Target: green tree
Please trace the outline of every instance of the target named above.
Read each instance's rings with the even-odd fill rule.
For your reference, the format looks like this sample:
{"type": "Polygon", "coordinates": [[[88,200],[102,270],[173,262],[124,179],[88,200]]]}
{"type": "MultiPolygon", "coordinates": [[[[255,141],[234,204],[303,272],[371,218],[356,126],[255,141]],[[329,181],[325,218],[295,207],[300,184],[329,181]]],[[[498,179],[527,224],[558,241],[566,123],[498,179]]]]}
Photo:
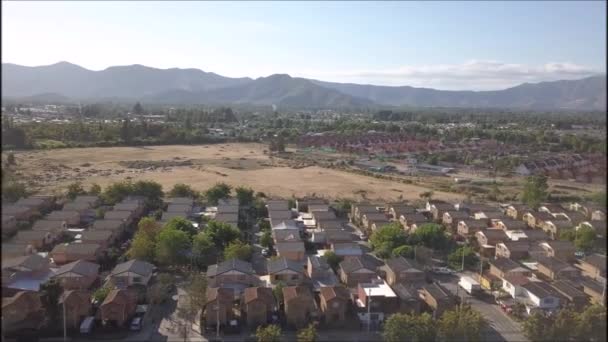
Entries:
{"type": "Polygon", "coordinates": [[[589,252],[593,250],[595,243],[597,235],[593,228],[587,226],[583,226],[577,230],[575,234],[576,238],[574,242],[577,249],[582,251],[589,252]]]}
{"type": "Polygon", "coordinates": [[[23,183],[13,182],[8,182],[2,186],[2,199],[8,202],[14,202],[20,199],[28,196],[28,192],[25,185],[23,183]]]}
{"type": "Polygon", "coordinates": [[[81,195],[85,195],[86,193],[82,185],[83,184],[79,182],[75,182],[68,185],[67,192],[66,196],[73,201],[77,196],[81,195]]]}
{"type": "Polygon", "coordinates": [[[184,264],[188,261],[186,253],[190,250],[191,240],[187,233],[181,230],[164,228],[159,234],[155,252],[157,262],[164,265],[173,265],[184,264]]]}
{"type": "Polygon", "coordinates": [[[606,341],[607,339],[606,333],[607,329],[607,319],[606,308],[599,304],[594,304],[585,308],[585,310],[579,315],[575,329],[575,338],[580,341],[585,340],[594,341],[592,342],[606,341]]]}
{"type": "Polygon", "coordinates": [[[300,342],[315,342],[317,339],[317,332],[314,324],[310,323],[306,328],[300,329],[297,333],[297,341],[300,342]]]}
{"type": "Polygon", "coordinates": [[[378,256],[384,258],[388,258],[396,247],[406,244],[407,240],[407,236],[401,226],[397,223],[392,223],[383,226],[373,232],[370,238],[370,242],[371,246],[378,256]]]}
{"type": "Polygon", "coordinates": [[[280,342],[281,328],[277,325],[269,325],[265,327],[259,325],[256,331],[255,335],[258,342],[280,342]]]}
{"type": "Polygon", "coordinates": [[[133,183],[126,181],[114,183],[106,187],[102,194],[102,198],[107,205],[113,205],[121,201],[126,197],[133,194],[133,183]]]}
{"type": "Polygon", "coordinates": [[[191,237],[197,233],[197,229],[194,227],[190,221],[182,217],[175,217],[170,220],[164,225],[164,229],[175,229],[183,231],[189,235],[191,237]]]}
{"type": "Polygon", "coordinates": [[[164,193],[162,189],[162,185],[157,182],[153,181],[147,181],[144,180],[133,183],[133,195],[145,197],[145,202],[147,207],[151,209],[155,209],[161,207],[163,202],[164,193]]]}
{"type": "Polygon", "coordinates": [[[254,192],[251,188],[247,188],[240,186],[235,189],[236,195],[237,199],[238,197],[239,204],[243,206],[252,204],[254,199],[254,192]]]}
{"type": "Polygon", "coordinates": [[[461,341],[476,341],[480,340],[482,330],[486,323],[480,313],[474,310],[470,306],[466,305],[464,306],[459,306],[451,310],[445,311],[438,322],[438,334],[442,341],[452,341],[456,340],[461,341]]]}
{"type": "Polygon", "coordinates": [[[99,288],[93,293],[92,297],[95,300],[99,303],[102,303],[110,292],[111,291],[111,287],[107,286],[104,286],[99,288]]]}
{"type": "Polygon", "coordinates": [[[156,241],[159,234],[161,230],[160,224],[151,217],[142,217],[138,223],[138,226],[136,234],[143,234],[147,237],[154,241],[156,241]]]}
{"type": "Polygon", "coordinates": [[[252,246],[244,243],[239,240],[237,240],[228,244],[224,251],[224,258],[227,260],[236,258],[242,260],[246,261],[250,261],[253,254],[253,250],[252,246]]]}
{"type": "Polygon", "coordinates": [[[156,247],[156,242],[149,237],[145,234],[139,232],[135,234],[132,242],[127,254],[129,258],[141,260],[149,262],[153,262],[156,258],[155,259],[156,247]]]}
{"type": "Polygon", "coordinates": [[[285,286],[282,281],[276,284],[276,285],[273,289],[273,294],[277,303],[278,307],[279,306],[283,303],[283,289],[285,286]]]}
{"type": "Polygon", "coordinates": [[[211,264],[214,264],[216,260],[217,250],[213,241],[210,236],[202,232],[197,234],[193,238],[192,247],[192,251],[195,258],[196,264],[200,267],[205,267],[211,264]]]}
{"type": "Polygon", "coordinates": [[[608,206],[607,201],[607,195],[606,191],[601,191],[603,192],[598,192],[594,194],[593,193],[592,199],[594,202],[602,208],[606,208],[608,206]]]}
{"type": "Polygon", "coordinates": [[[551,336],[547,333],[550,331],[552,324],[551,320],[543,314],[539,312],[535,312],[525,320],[524,319],[522,327],[525,336],[533,342],[538,341],[547,341],[551,340],[551,336]]]}
{"type": "Polygon", "coordinates": [[[577,322],[577,314],[572,309],[568,308],[562,308],[556,315],[551,328],[549,335],[552,336],[552,340],[556,341],[559,340],[570,340],[576,333],[575,329],[577,322]]]}
{"type": "Polygon", "coordinates": [[[51,280],[41,286],[40,291],[40,300],[42,305],[45,310],[47,316],[51,327],[57,326],[60,322],[60,313],[59,303],[60,297],[62,293],[62,288],[60,284],[55,280],[51,280]]]}
{"type": "Polygon", "coordinates": [[[120,132],[120,136],[121,140],[127,144],[130,144],[132,140],[132,129],[130,121],[127,117],[126,119],[123,120],[122,126],[120,132]]]}
{"type": "Polygon", "coordinates": [[[204,233],[208,235],[213,241],[215,245],[218,249],[223,250],[229,243],[238,239],[241,233],[238,229],[231,225],[223,222],[213,221],[213,220],[208,222],[207,226],[205,228],[204,233]]]}
{"type": "Polygon", "coordinates": [[[430,341],[434,341],[436,337],[436,324],[432,318],[427,312],[419,315],[398,313],[389,316],[384,325],[383,330],[383,335],[384,341],[391,342],[399,342],[403,341],[407,342],[411,341],[415,342],[430,341]]]}
{"type": "Polygon", "coordinates": [[[168,196],[173,197],[178,197],[197,198],[199,195],[199,193],[193,189],[188,185],[182,183],[178,183],[173,186],[173,188],[169,191],[168,196]]]}
{"type": "Polygon", "coordinates": [[[403,245],[398,247],[397,247],[392,250],[392,256],[395,257],[403,257],[413,259],[414,257],[414,248],[411,246],[407,245],[403,245]]]}
{"type": "Polygon", "coordinates": [[[522,194],[522,201],[529,206],[534,209],[538,208],[542,202],[546,201],[548,197],[548,188],[547,177],[542,175],[534,175],[527,178],[524,184],[524,188],[522,194]]]}
{"type": "Polygon", "coordinates": [[[340,261],[341,263],[343,259],[343,257],[337,255],[335,252],[331,251],[327,251],[323,256],[323,257],[331,268],[335,271],[338,269],[340,261]]]}
{"type": "Polygon", "coordinates": [[[453,252],[448,255],[448,262],[451,268],[458,270],[462,268],[462,264],[463,252],[464,254],[464,264],[465,268],[467,267],[471,267],[477,264],[478,260],[472,247],[466,246],[459,247],[453,252]]]}
{"type": "Polygon", "coordinates": [[[218,183],[210,188],[205,192],[205,196],[207,200],[210,204],[217,205],[220,199],[224,199],[229,197],[231,192],[231,187],[224,183],[218,183]]]}
{"type": "Polygon", "coordinates": [[[266,248],[271,248],[273,245],[274,244],[272,236],[270,231],[269,230],[265,230],[260,238],[260,245],[266,248]]]}
{"type": "Polygon", "coordinates": [[[448,240],[445,234],[444,229],[441,225],[436,224],[432,223],[426,223],[428,224],[423,224],[419,227],[416,230],[410,237],[411,243],[424,245],[425,247],[432,248],[437,250],[441,250],[447,248],[448,240]]]}
{"type": "Polygon", "coordinates": [[[194,272],[189,275],[185,288],[185,292],[189,299],[189,302],[193,305],[197,312],[204,309],[206,302],[206,298],[207,280],[205,276],[199,272],[194,272]]]}
{"type": "Polygon", "coordinates": [[[88,193],[90,195],[100,195],[102,191],[101,187],[99,184],[93,183],[90,187],[88,193]]]}

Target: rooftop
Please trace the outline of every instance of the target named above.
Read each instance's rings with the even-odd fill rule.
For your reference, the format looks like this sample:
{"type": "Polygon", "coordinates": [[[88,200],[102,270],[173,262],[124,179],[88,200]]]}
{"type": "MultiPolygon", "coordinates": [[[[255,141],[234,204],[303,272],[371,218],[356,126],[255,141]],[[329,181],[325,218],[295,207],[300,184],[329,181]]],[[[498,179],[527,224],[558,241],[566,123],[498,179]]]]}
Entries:
{"type": "Polygon", "coordinates": [[[254,274],[253,268],[251,263],[238,259],[234,258],[233,259],[227,260],[215,265],[209,265],[207,272],[207,276],[215,276],[234,270],[244,273],[249,274],[254,274]]]}

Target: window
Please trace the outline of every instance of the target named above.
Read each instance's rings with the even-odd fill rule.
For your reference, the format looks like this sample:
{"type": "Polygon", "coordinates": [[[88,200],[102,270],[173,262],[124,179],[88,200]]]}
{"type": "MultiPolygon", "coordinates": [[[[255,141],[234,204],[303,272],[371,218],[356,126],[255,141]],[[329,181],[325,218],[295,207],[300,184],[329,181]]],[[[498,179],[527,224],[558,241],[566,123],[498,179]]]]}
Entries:
{"type": "Polygon", "coordinates": [[[140,283],[142,282],[142,278],[140,277],[133,277],[133,283],[140,283]]]}
{"type": "Polygon", "coordinates": [[[293,280],[298,280],[299,276],[298,278],[298,275],[292,275],[291,278],[293,280]]]}

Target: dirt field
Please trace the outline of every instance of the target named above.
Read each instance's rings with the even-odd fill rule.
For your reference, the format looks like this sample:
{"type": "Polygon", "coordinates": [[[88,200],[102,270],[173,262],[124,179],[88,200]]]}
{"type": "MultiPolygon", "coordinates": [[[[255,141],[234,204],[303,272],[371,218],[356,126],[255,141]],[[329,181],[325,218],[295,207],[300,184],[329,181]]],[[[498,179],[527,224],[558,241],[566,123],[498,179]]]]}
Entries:
{"type": "MultiPolygon", "coordinates": [[[[279,160],[264,154],[265,145],[257,144],[221,144],[223,145],[129,147],[65,149],[44,151],[22,152],[16,154],[17,164],[16,175],[44,193],[61,191],[69,184],[75,181],[80,181],[87,186],[92,183],[97,183],[102,186],[125,179],[158,181],[167,190],[177,183],[186,183],[196,189],[203,190],[218,182],[225,182],[233,186],[244,185],[273,196],[302,196],[314,194],[330,198],[349,198],[360,200],[364,196],[369,199],[396,200],[400,195],[404,199],[414,200],[419,198],[420,193],[430,189],[423,187],[393,182],[336,170],[313,167],[294,169],[286,166],[279,160]]],[[[435,191],[435,197],[447,200],[457,200],[464,197],[458,194],[435,191]]]]}

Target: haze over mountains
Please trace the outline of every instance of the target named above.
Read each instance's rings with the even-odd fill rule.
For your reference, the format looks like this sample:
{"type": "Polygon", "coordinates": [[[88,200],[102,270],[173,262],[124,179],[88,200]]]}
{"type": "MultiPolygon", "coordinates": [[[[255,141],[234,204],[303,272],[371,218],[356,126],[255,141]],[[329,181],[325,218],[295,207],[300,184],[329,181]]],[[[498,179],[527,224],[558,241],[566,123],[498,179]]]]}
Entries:
{"type": "Polygon", "coordinates": [[[522,85],[498,91],[449,91],[403,86],[398,87],[337,83],[291,77],[282,73],[256,79],[246,78],[230,78],[197,69],[159,69],[138,65],[111,67],[101,71],[92,71],[67,62],[62,62],[47,66],[30,67],[7,63],[2,63],[2,98],[39,99],[59,101],[78,100],[99,101],[103,100],[126,101],[142,101],[146,103],[169,104],[236,104],[269,105],[303,108],[362,108],[380,106],[449,107],[537,109],[606,110],[606,75],[599,75],[577,80],[566,80],[522,85]]]}

